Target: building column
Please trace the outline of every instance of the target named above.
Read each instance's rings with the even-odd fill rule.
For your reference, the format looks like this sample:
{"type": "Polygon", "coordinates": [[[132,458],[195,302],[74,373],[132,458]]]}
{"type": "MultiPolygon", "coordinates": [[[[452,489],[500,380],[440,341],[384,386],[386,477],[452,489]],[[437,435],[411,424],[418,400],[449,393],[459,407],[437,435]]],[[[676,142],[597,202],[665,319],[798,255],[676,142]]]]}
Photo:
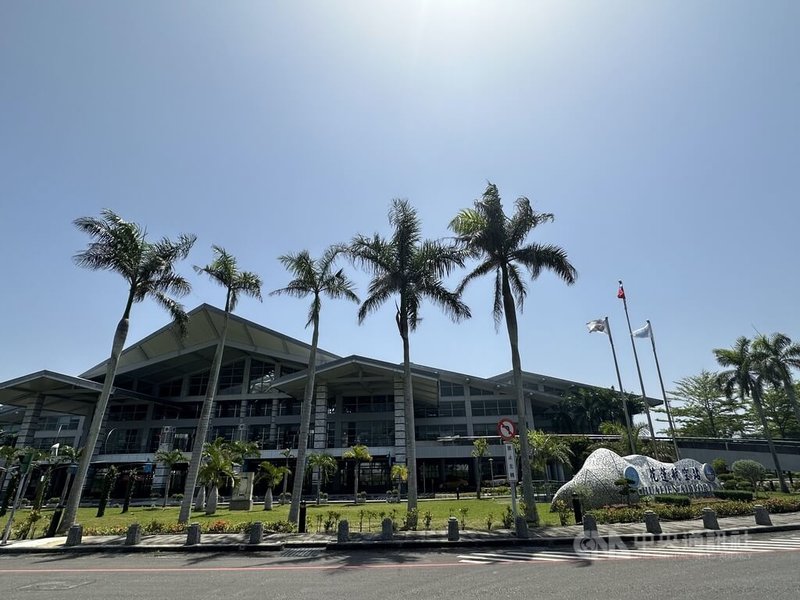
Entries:
{"type": "MultiPolygon", "coordinates": [[[[313,410],[314,426],[314,432],[312,444],[312,452],[324,452],[327,446],[326,442],[327,434],[327,408],[328,388],[326,383],[315,384],[315,398],[313,410]]],[[[320,474],[318,469],[313,469],[311,477],[312,490],[316,489],[319,480],[320,474]]]]}
{"type": "MultiPolygon", "coordinates": [[[[403,379],[400,377],[394,377],[394,430],[395,434],[394,447],[395,464],[406,464],[406,437],[408,433],[406,431],[405,408],[403,379]]],[[[413,431],[409,434],[413,435],[413,431]]]]}
{"type": "Polygon", "coordinates": [[[42,394],[38,394],[32,406],[26,408],[19,432],[16,439],[15,448],[27,447],[32,445],[35,431],[38,427],[45,396],[42,394]]]}
{"type": "Polygon", "coordinates": [[[272,402],[270,419],[269,440],[271,443],[276,445],[276,449],[281,449],[277,447],[277,416],[279,404],[279,398],[273,398],[272,402]]]}

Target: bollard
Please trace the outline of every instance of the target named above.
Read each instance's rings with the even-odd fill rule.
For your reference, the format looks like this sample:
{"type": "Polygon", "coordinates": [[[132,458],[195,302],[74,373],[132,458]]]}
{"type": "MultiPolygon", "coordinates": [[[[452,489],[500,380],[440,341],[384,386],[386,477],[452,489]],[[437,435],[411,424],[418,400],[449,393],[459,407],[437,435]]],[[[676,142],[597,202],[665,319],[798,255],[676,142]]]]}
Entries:
{"type": "Polygon", "coordinates": [[[349,541],[349,522],[346,520],[340,520],[338,526],[337,539],[337,543],[344,543],[349,541]]]}
{"type": "Polygon", "coordinates": [[[393,523],[390,517],[385,517],[382,522],[382,531],[381,538],[385,540],[391,540],[393,537],[393,523]]]}
{"type": "Polygon", "coordinates": [[[64,546],[76,546],[82,544],[82,525],[78,524],[74,524],[69,528],[66,541],[64,546]]]}
{"type": "Polygon", "coordinates": [[[258,521],[253,523],[249,533],[249,544],[254,545],[260,544],[262,540],[264,532],[264,526],[262,522],[258,521]]]}
{"type": "Polygon", "coordinates": [[[662,530],[659,519],[658,515],[654,512],[649,510],[644,512],[644,520],[646,527],[646,532],[653,534],[661,534],[662,530]]]}
{"type": "Polygon", "coordinates": [[[580,497],[578,494],[573,492],[572,497],[572,503],[575,521],[576,524],[581,524],[583,515],[580,497]]]}
{"type": "Polygon", "coordinates": [[[186,545],[196,545],[200,544],[201,538],[201,534],[200,525],[197,523],[193,523],[188,527],[187,532],[187,538],[186,545]]]}
{"type": "Polygon", "coordinates": [[[768,526],[772,526],[772,522],[769,514],[767,509],[762,505],[754,505],[755,515],[755,522],[757,525],[768,526]]]}
{"type": "Polygon", "coordinates": [[[448,541],[458,541],[460,536],[459,531],[459,525],[458,521],[456,517],[449,517],[448,522],[448,541]]]}
{"type": "Polygon", "coordinates": [[[707,529],[718,530],[719,526],[716,512],[712,509],[708,507],[704,507],[702,513],[703,526],[707,529]]]}
{"type": "Polygon", "coordinates": [[[298,528],[298,533],[306,533],[306,524],[307,506],[305,501],[301,501],[299,509],[298,528]]]}
{"type": "Polygon", "coordinates": [[[584,532],[590,533],[593,532],[597,532],[597,527],[596,518],[592,514],[587,514],[583,516],[583,524],[584,532]]]}
{"type": "Polygon", "coordinates": [[[526,520],[524,516],[517,516],[515,520],[515,524],[516,536],[519,538],[526,539],[529,537],[528,530],[528,525],[526,520]]]}
{"type": "Polygon", "coordinates": [[[126,537],[125,545],[131,546],[140,544],[142,536],[141,527],[139,523],[134,523],[129,526],[126,537]]]}

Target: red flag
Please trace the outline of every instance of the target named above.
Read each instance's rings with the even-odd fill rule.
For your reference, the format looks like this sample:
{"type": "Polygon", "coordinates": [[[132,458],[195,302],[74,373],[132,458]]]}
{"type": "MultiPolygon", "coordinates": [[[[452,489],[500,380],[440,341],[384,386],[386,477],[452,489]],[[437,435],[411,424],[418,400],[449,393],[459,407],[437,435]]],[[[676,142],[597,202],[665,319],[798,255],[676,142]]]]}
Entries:
{"type": "Polygon", "coordinates": [[[626,299],[625,292],[623,287],[622,282],[620,282],[618,291],[617,296],[617,298],[622,299],[626,299]]]}

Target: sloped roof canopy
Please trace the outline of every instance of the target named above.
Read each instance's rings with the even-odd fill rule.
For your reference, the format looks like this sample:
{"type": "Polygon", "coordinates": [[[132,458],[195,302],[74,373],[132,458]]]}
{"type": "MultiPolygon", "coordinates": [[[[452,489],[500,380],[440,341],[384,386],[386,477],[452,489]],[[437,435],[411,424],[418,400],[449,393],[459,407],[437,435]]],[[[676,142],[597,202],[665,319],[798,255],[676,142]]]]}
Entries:
{"type": "MultiPolygon", "coordinates": [[[[325,383],[330,391],[344,390],[349,391],[359,391],[364,394],[383,393],[392,388],[394,379],[403,376],[403,366],[354,355],[318,366],[315,375],[316,384],[325,383]]],[[[437,404],[439,395],[438,388],[438,375],[433,371],[412,366],[412,385],[415,404],[437,404]]],[[[304,370],[276,379],[270,386],[296,398],[302,398],[309,372],[304,370]]]]}
{"type": "MultiPolygon", "coordinates": [[[[79,377],[44,370],[0,383],[0,404],[21,407],[31,406],[40,395],[44,398],[43,410],[76,415],[91,416],[102,388],[102,384],[79,377]]],[[[120,397],[154,401],[165,403],[145,395],[118,388],[112,388],[112,399],[120,397]]]]}
{"type": "MultiPolygon", "coordinates": [[[[146,378],[175,376],[200,370],[210,366],[223,327],[225,312],[206,303],[190,311],[186,335],[181,337],[176,326],[171,323],[125,349],[121,355],[117,375],[130,374],[146,378]]],[[[310,345],[235,315],[231,313],[225,347],[225,361],[250,354],[299,363],[306,366],[310,352],[310,345]]],[[[105,360],[82,374],[83,378],[103,380],[106,369],[105,360]]],[[[318,364],[338,359],[337,355],[319,349],[317,355],[318,364]]]]}

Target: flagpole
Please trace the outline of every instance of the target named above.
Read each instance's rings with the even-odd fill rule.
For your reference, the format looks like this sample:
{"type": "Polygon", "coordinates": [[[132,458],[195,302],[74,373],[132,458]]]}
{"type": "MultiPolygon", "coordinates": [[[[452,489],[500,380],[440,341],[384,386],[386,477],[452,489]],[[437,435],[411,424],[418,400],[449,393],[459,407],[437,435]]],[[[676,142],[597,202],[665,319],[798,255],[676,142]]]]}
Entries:
{"type": "Polygon", "coordinates": [[[632,435],[632,424],[628,409],[623,387],[612,335],[609,321],[606,315],[605,320],[606,332],[610,341],[620,393],[627,429],[627,434],[632,456],[636,454],[635,446],[632,435]]]}
{"type": "Polygon", "coordinates": [[[672,436],[673,445],[676,457],[676,460],[680,460],[680,454],[676,440],[676,433],[667,396],[664,385],[657,354],[652,325],[649,319],[646,322],[648,327],[656,366],[665,407],[669,425],[672,436]]]}
{"type": "Polygon", "coordinates": [[[639,362],[628,311],[626,296],[624,292],[623,283],[621,279],[619,282],[627,322],[638,376],[640,383],[642,398],[653,444],[653,450],[656,460],[660,460],[655,439],[655,433],[650,412],[639,362]]]}

